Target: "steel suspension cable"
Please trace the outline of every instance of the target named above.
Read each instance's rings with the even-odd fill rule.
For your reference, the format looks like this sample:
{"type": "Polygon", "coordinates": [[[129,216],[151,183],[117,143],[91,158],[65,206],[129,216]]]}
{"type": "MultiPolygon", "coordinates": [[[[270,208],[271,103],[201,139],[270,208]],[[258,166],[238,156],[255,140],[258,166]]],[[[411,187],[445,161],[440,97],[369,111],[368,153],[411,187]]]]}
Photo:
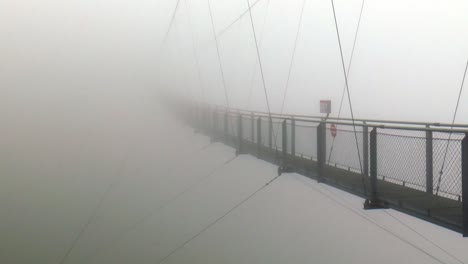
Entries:
{"type": "Polygon", "coordinates": [[[390,229],[384,226],[370,216],[357,209],[353,208],[347,200],[343,199],[339,200],[339,198],[334,197],[333,192],[327,189],[328,194],[319,189],[314,186],[311,186],[313,189],[350,212],[370,223],[389,234],[397,239],[427,256],[439,263],[443,264],[447,264],[447,263],[417,245],[409,240],[402,237],[390,229]]]}
{"type": "MultiPolygon", "coordinates": [[[[441,169],[439,173],[439,177],[438,179],[436,191],[436,195],[438,195],[440,188],[441,183],[444,172],[446,161],[447,156],[450,142],[452,138],[452,132],[450,132],[448,140],[447,138],[447,142],[444,155],[442,164],[441,169]]],[[[468,60],[464,71],[464,72],[460,88],[456,105],[451,125],[452,124],[451,128],[452,130],[456,119],[459,107],[461,97],[463,90],[466,77],[468,68],[468,60]]]]}
{"type": "MultiPolygon", "coordinates": [[[[116,177],[107,187],[100,197],[97,204],[87,219],[85,223],[81,228],[78,233],[75,237],[65,253],[60,260],[60,264],[66,263],[70,255],[73,251],[77,245],[80,240],[88,229],[90,225],[95,222],[104,202],[115,185],[117,185],[120,180],[122,175],[113,177],[116,177]]],[[[120,174],[124,170],[128,161],[128,157],[122,164],[123,164],[120,170],[120,174]]]]}
{"type": "MultiPolygon", "coordinates": [[[[231,27],[241,20],[244,16],[248,14],[249,10],[250,9],[245,9],[247,10],[243,11],[239,17],[238,17],[227,26],[221,30],[216,34],[217,36],[217,38],[219,38],[223,35],[228,31],[229,31],[231,27]]],[[[256,0],[251,6],[252,8],[256,6],[258,3],[262,1],[263,0],[256,0]]]]}
{"type": "Polygon", "coordinates": [[[280,114],[283,114],[283,112],[285,104],[291,76],[292,70],[294,64],[296,53],[299,38],[301,29],[304,11],[307,0],[303,0],[297,29],[294,43],[293,50],[289,66],[288,73],[283,96],[282,103],[280,111],[280,114]]]}
{"type": "MultiPolygon", "coordinates": [[[[231,158],[212,169],[211,171],[189,186],[182,191],[171,198],[164,203],[148,213],[143,216],[136,221],[131,224],[126,228],[121,230],[118,234],[104,243],[91,253],[82,259],[81,263],[86,263],[86,261],[92,257],[99,255],[105,249],[124,238],[132,231],[136,228],[142,225],[147,221],[166,208],[181,198],[187,193],[191,191],[198,186],[212,177],[220,170],[228,165],[237,159],[237,155],[231,158]]],[[[210,144],[207,145],[197,152],[203,152],[210,144]]]]}
{"type": "Polygon", "coordinates": [[[197,71],[198,78],[202,101],[206,104],[207,102],[205,93],[205,89],[203,83],[201,71],[200,67],[198,51],[197,50],[195,40],[195,35],[192,27],[192,23],[190,11],[190,7],[188,3],[188,0],[185,0],[185,8],[186,6],[188,20],[192,43],[192,48],[194,56],[195,64],[197,71]]]}
{"type": "Polygon", "coordinates": [[[445,253],[446,254],[458,262],[462,264],[464,264],[464,262],[453,254],[448,251],[433,241],[431,240],[420,232],[415,229],[408,224],[403,221],[387,211],[388,210],[383,210],[384,214],[385,213],[398,222],[419,236],[426,241],[445,253]]]}
{"type": "MultiPolygon", "coordinates": [[[[348,64],[347,73],[348,79],[352,67],[353,57],[354,59],[355,49],[356,45],[359,31],[361,25],[361,21],[364,9],[365,4],[365,0],[362,0],[362,2],[359,17],[358,22],[355,33],[354,38],[353,44],[350,57],[350,60],[348,64]]],[[[337,118],[339,119],[341,116],[342,108],[346,91],[346,83],[343,87],[342,93],[341,97],[339,110],[337,118]]],[[[335,137],[333,137],[328,159],[328,163],[330,163],[331,157],[333,152],[335,140],[335,137]]]]}
{"type": "MultiPolygon", "coordinates": [[[[258,60],[256,58],[255,60],[251,78],[249,93],[247,103],[247,109],[250,109],[251,103],[251,99],[254,85],[257,75],[258,60]]],[[[261,33],[260,40],[260,46],[261,48],[263,43],[265,32],[265,27],[268,15],[269,8],[270,4],[270,0],[267,0],[265,15],[263,20],[261,33]]]]}
{"type": "Polygon", "coordinates": [[[177,0],[176,5],[173,11],[170,22],[168,27],[164,38],[161,46],[161,50],[164,47],[168,39],[170,33],[172,29],[176,16],[180,2],[180,0],[177,0]]]}
{"type": "MultiPolygon", "coordinates": [[[[288,70],[287,79],[285,85],[280,112],[280,115],[284,114],[283,113],[286,100],[287,94],[289,87],[290,79],[295,59],[297,47],[299,40],[300,33],[302,24],[303,16],[307,0],[303,0],[300,15],[294,43],[293,50],[290,61],[288,70]]],[[[275,137],[279,134],[278,131],[280,128],[278,127],[276,132],[274,141],[276,145],[277,138],[275,137]]]]}
{"type": "Polygon", "coordinates": [[[276,176],[247,197],[238,203],[224,214],[212,222],[196,234],[179,246],[159,261],[158,260],[158,264],[161,264],[166,260],[173,255],[192,241],[194,240],[202,234],[209,229],[214,226],[225,218],[238,208],[250,200],[260,192],[264,189],[269,186],[278,179],[281,175],[277,175],[279,176],[276,176]]]}
{"type": "Polygon", "coordinates": [[[210,16],[210,18],[212,26],[212,30],[216,46],[217,55],[219,68],[220,70],[222,80],[222,84],[224,89],[225,99],[227,107],[230,108],[227,86],[226,85],[225,77],[222,64],[221,59],[218,41],[217,35],[215,30],[215,26],[212,12],[211,1],[207,0],[210,16]]]}
{"type": "MultiPolygon", "coordinates": [[[[59,262],[60,264],[64,264],[68,260],[69,256],[73,251],[77,244],[88,228],[95,220],[101,208],[104,201],[107,197],[112,188],[117,184],[121,177],[119,177],[110,183],[100,198],[97,205],[91,214],[88,218],[86,222],[80,230],[77,235],[73,240],[70,246],[65,253],[61,258],[59,262]]],[[[160,54],[166,43],[174,23],[177,12],[180,2],[180,0],[177,0],[176,4],[172,13],[171,19],[160,47],[160,54]]],[[[125,166],[125,164],[122,168],[122,171],[125,166]]],[[[123,163],[126,164],[127,160],[123,163]]]]}
{"type": "Polygon", "coordinates": [[[270,122],[273,123],[272,118],[270,105],[269,100],[268,93],[265,80],[262,63],[257,39],[256,32],[251,9],[250,1],[246,0],[248,7],[251,25],[254,39],[256,50],[258,60],[258,64],[259,66],[262,79],[263,89],[264,91],[267,108],[270,122]]]}
{"type": "Polygon", "coordinates": [[[339,30],[336,13],[334,2],[334,0],[331,0],[331,2],[333,13],[338,42],[341,59],[341,61],[345,82],[345,83],[350,110],[351,115],[354,134],[357,151],[360,168],[362,176],[361,178],[363,187],[363,191],[367,197],[367,189],[363,171],[361,157],[358,140],[353,110],[351,97],[349,89],[349,85],[347,73],[344,59],[343,52],[339,30]]]}

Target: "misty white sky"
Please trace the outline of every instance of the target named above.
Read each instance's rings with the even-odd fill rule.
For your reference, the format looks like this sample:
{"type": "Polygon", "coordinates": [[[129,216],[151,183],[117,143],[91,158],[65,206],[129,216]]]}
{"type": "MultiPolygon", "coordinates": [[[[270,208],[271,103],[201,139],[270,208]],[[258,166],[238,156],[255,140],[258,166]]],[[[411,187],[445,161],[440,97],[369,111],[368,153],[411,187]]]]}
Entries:
{"type": "MultiPolygon", "coordinates": [[[[60,107],[77,107],[92,104],[97,95],[124,97],[141,92],[150,95],[156,88],[166,88],[199,100],[202,86],[210,103],[225,104],[208,9],[207,0],[182,0],[166,46],[161,49],[161,44],[177,0],[154,1],[102,0],[93,1],[23,0],[2,0],[0,4],[0,103],[2,112],[27,114],[40,111],[69,114],[60,107]],[[203,82],[198,79],[192,46],[192,28],[203,82]]],[[[349,82],[356,117],[451,122],[465,64],[468,58],[468,5],[467,1],[419,0],[397,0],[393,1],[367,0],[365,6],[349,82]]],[[[337,114],[344,83],[330,0],[307,0],[306,4],[284,112],[317,115],[319,99],[331,99],[333,103],[333,115],[337,114]]],[[[253,9],[253,17],[261,45],[260,50],[272,111],[280,111],[287,75],[303,0],[261,0],[253,9]]],[[[231,105],[235,107],[266,110],[265,98],[259,74],[249,16],[246,15],[220,38],[219,44],[231,105]]],[[[335,0],[336,8],[342,39],[345,59],[348,64],[361,4],[361,0],[335,0]]],[[[215,30],[219,32],[246,10],[247,0],[212,0],[215,30]]],[[[462,98],[457,123],[468,123],[466,91],[462,98]]],[[[349,117],[349,107],[345,100],[343,116],[349,117]]],[[[18,118],[12,113],[8,118],[18,118]]]]}

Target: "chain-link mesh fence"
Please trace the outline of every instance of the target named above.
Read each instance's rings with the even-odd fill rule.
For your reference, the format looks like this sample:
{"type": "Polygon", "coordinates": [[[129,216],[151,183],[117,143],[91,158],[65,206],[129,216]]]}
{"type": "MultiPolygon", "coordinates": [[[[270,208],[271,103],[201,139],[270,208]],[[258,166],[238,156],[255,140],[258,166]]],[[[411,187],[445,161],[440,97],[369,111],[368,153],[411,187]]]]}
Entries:
{"type": "Polygon", "coordinates": [[[237,137],[238,130],[237,127],[238,120],[236,115],[230,114],[228,116],[228,123],[227,121],[228,127],[228,131],[227,131],[229,136],[233,137],[237,137]]]}
{"type": "MultiPolygon", "coordinates": [[[[293,124],[292,120],[286,120],[286,144],[287,148],[286,149],[288,154],[292,155],[296,153],[292,153],[292,146],[293,142],[292,141],[293,137],[292,133],[293,133],[292,123],[293,124]]],[[[294,143],[295,145],[295,142],[294,143]]]]}
{"type": "Polygon", "coordinates": [[[296,155],[317,161],[317,129],[318,123],[304,122],[300,121],[296,121],[295,135],[296,139],[296,155]]]}
{"type": "Polygon", "coordinates": [[[392,182],[416,189],[422,190],[426,190],[426,139],[424,131],[410,131],[386,129],[384,130],[379,130],[377,136],[377,163],[378,177],[383,180],[392,182]]]}
{"type": "Polygon", "coordinates": [[[434,175],[434,184],[433,188],[435,194],[449,198],[460,200],[462,199],[462,190],[461,183],[462,185],[461,168],[461,142],[464,137],[464,134],[458,134],[454,133],[450,135],[449,133],[434,133],[433,138],[433,153],[434,175]]]}
{"type": "Polygon", "coordinates": [[[273,135],[273,148],[279,151],[282,151],[282,120],[278,119],[273,119],[272,125],[273,131],[272,129],[273,135]]]}
{"type": "MultiPolygon", "coordinates": [[[[397,184],[422,191],[431,190],[431,186],[427,186],[428,180],[432,182],[433,194],[456,200],[462,200],[461,163],[461,142],[465,134],[453,133],[431,132],[399,129],[377,128],[377,176],[380,180],[397,184]],[[428,162],[432,162],[433,173],[432,179],[428,179],[428,162]],[[428,147],[432,147],[433,158],[427,157],[428,147]]],[[[370,142],[364,143],[364,138],[370,139],[370,133],[373,128],[369,127],[367,137],[365,137],[366,130],[361,126],[355,126],[356,132],[351,125],[339,125],[332,132],[330,123],[326,125],[326,165],[362,174],[365,164],[364,154],[370,155],[369,150],[364,151],[364,146],[370,147],[370,142]]],[[[286,118],[286,139],[287,153],[308,159],[317,160],[317,132],[318,122],[295,121],[293,130],[293,120],[286,118]],[[292,153],[292,143],[295,144],[295,153],[292,153]],[[294,142],[292,136],[294,130],[294,142]]],[[[248,142],[257,143],[258,118],[260,118],[261,131],[260,144],[268,148],[269,146],[271,132],[272,149],[282,153],[283,143],[283,118],[273,118],[270,132],[270,120],[266,117],[259,117],[246,114],[242,117],[242,138],[248,142]]],[[[235,139],[238,135],[238,114],[231,113],[227,115],[220,113],[210,116],[208,111],[204,111],[202,121],[206,127],[211,127],[218,135],[223,135],[225,128],[225,118],[228,117],[227,124],[228,135],[235,139]]],[[[371,160],[368,155],[367,160],[371,160]]]]}
{"type": "Polygon", "coordinates": [[[261,144],[264,146],[269,147],[269,136],[270,124],[269,119],[265,118],[262,118],[261,121],[261,144]]]}
{"type": "Polygon", "coordinates": [[[326,138],[327,154],[326,156],[328,165],[348,170],[362,174],[361,169],[363,165],[363,132],[362,127],[356,127],[356,135],[352,126],[342,126],[336,128],[336,135],[334,138],[329,124],[327,125],[326,138]],[[357,136],[357,142],[358,146],[356,146],[356,138],[357,136]]]}
{"type": "Polygon", "coordinates": [[[256,130],[255,129],[255,125],[256,124],[252,125],[252,118],[249,116],[242,116],[242,137],[243,139],[248,141],[253,142],[255,137],[252,134],[252,129],[256,130]]]}

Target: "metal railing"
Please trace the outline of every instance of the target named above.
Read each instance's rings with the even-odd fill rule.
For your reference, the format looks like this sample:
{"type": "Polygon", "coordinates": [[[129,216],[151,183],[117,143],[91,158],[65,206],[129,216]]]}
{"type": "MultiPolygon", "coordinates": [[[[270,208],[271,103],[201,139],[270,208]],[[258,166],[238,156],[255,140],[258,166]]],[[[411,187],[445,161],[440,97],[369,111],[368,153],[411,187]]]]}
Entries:
{"type": "Polygon", "coordinates": [[[349,119],[327,118],[298,115],[271,114],[219,107],[210,107],[180,104],[178,112],[197,130],[208,135],[215,141],[219,141],[236,148],[238,154],[252,154],[258,157],[278,164],[283,171],[293,170],[325,182],[353,192],[366,198],[371,208],[394,207],[468,235],[468,203],[463,203],[464,193],[468,195],[468,180],[463,181],[467,174],[468,158],[462,153],[468,153],[468,125],[415,122],[400,122],[396,121],[355,119],[355,124],[349,119]],[[333,136],[330,130],[332,123],[336,128],[336,136],[333,136]],[[467,187],[463,188],[464,181],[467,187]]]}

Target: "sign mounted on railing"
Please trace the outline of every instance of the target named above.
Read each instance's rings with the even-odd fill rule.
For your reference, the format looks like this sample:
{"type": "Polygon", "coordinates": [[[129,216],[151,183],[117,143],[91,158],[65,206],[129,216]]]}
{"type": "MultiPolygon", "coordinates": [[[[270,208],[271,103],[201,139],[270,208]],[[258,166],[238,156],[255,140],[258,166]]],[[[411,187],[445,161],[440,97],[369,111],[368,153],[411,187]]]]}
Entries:
{"type": "Polygon", "coordinates": [[[330,129],[331,134],[333,138],[335,138],[337,134],[337,126],[335,124],[331,124],[330,129]]]}
{"type": "Polygon", "coordinates": [[[327,115],[331,113],[331,100],[321,100],[320,103],[320,113],[324,114],[328,114],[327,115]]]}

